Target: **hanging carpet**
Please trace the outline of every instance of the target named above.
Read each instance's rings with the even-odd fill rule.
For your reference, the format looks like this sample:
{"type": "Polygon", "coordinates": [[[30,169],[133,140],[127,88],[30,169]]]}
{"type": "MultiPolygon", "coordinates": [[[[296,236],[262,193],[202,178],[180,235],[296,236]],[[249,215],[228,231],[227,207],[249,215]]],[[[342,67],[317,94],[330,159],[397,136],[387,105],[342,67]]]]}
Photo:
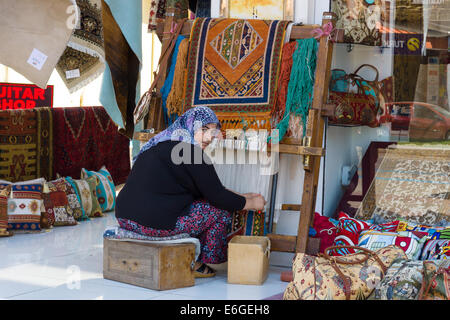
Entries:
{"type": "Polygon", "coordinates": [[[71,93],[85,86],[102,74],[105,67],[104,63],[105,59],[101,5],[101,0],[77,0],[76,3],[79,9],[80,17],[78,23],[71,38],[70,38],[66,48],[57,65],[56,68],[62,79],[71,93]]]}
{"type": "Polygon", "coordinates": [[[129,140],[118,132],[117,127],[107,114],[103,107],[84,107],[80,108],[53,108],[54,126],[54,172],[64,177],[68,176],[79,180],[82,168],[93,171],[98,171],[104,165],[111,174],[115,185],[117,185],[125,182],[130,170],[129,144],[129,140]]]}
{"type": "Polygon", "coordinates": [[[288,21],[253,20],[197,18],[194,23],[191,32],[184,105],[184,110],[197,106],[206,105],[213,109],[222,124],[222,129],[241,128],[264,128],[270,130],[270,122],[271,112],[273,107],[281,57],[281,52],[286,28],[288,21]]]}

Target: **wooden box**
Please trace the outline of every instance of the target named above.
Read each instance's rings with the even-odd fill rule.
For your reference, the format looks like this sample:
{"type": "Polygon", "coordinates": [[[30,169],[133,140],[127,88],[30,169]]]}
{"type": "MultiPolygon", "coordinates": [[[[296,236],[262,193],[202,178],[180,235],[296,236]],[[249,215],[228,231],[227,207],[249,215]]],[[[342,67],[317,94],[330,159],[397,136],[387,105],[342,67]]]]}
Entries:
{"type": "Polygon", "coordinates": [[[234,236],[228,244],[228,270],[227,279],[229,283],[240,284],[260,285],[264,283],[268,274],[270,250],[270,240],[268,237],[260,236],[234,236]]]}
{"type": "Polygon", "coordinates": [[[194,244],[188,243],[183,244],[179,243],[175,244],[160,244],[139,242],[123,241],[104,239],[103,258],[103,277],[107,279],[156,290],[165,290],[193,286],[195,282],[193,269],[195,261],[195,248],[194,244]]]}

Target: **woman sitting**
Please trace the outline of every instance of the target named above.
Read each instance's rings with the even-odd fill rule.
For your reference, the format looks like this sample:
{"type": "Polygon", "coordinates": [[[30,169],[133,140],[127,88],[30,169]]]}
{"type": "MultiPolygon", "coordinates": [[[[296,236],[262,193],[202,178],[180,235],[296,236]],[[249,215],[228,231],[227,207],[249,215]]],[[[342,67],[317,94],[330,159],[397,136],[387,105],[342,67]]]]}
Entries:
{"type": "Polygon", "coordinates": [[[219,264],[227,261],[227,229],[231,222],[231,212],[242,210],[263,210],[266,201],[262,195],[251,193],[242,195],[226,189],[219,179],[211,161],[203,151],[220,132],[220,123],[212,110],[206,107],[195,107],[187,111],[169,127],[148,141],[142,148],[136,159],[130,174],[116,201],[116,217],[121,227],[144,235],[165,237],[185,233],[200,240],[201,252],[195,266],[196,277],[209,277],[215,275],[215,271],[205,264],[219,264]]]}

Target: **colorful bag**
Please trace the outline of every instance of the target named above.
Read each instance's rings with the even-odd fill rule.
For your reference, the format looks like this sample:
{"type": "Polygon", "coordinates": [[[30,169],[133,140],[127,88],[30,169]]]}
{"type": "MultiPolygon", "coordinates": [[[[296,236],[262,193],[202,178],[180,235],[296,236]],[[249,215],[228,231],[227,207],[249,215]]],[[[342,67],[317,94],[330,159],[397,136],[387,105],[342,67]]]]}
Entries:
{"type": "Polygon", "coordinates": [[[336,249],[336,247],[331,247],[326,250],[325,254],[316,257],[300,253],[296,254],[293,265],[293,273],[294,279],[288,285],[283,296],[283,300],[364,300],[370,295],[375,287],[381,280],[393,261],[400,259],[407,259],[404,251],[396,246],[392,245],[381,249],[374,252],[368,249],[352,246],[350,248],[361,250],[362,252],[340,257],[330,257],[327,252],[331,249],[336,249]]]}
{"type": "Polygon", "coordinates": [[[450,240],[446,240],[445,239],[441,240],[428,240],[425,244],[423,248],[422,253],[420,257],[420,260],[450,260],[450,240]]]}
{"type": "Polygon", "coordinates": [[[380,27],[383,23],[385,18],[384,0],[331,0],[331,11],[337,15],[336,29],[344,29],[344,42],[376,46],[380,46],[382,43],[382,35],[380,31],[380,27]]]}
{"type": "Polygon", "coordinates": [[[419,294],[419,300],[450,300],[450,260],[446,260],[439,263],[435,263],[431,261],[423,261],[424,267],[423,281],[422,288],[419,294]]]}
{"type": "Polygon", "coordinates": [[[367,300],[416,300],[421,289],[423,280],[423,261],[405,260],[400,259],[393,262],[391,266],[388,269],[385,276],[377,285],[372,293],[367,300]]]}

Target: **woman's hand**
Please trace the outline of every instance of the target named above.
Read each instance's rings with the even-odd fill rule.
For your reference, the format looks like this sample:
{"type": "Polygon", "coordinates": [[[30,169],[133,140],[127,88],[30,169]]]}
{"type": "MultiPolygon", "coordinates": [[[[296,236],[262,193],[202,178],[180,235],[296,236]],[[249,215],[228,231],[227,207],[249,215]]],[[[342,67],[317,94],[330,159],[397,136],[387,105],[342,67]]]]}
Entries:
{"type": "Polygon", "coordinates": [[[252,198],[258,196],[260,196],[260,194],[254,193],[246,193],[241,195],[243,196],[247,199],[248,198],[252,198]]]}
{"type": "Polygon", "coordinates": [[[247,210],[264,210],[264,207],[266,203],[266,201],[263,196],[259,194],[255,194],[254,196],[246,198],[246,203],[244,208],[242,209],[247,210]]]}

